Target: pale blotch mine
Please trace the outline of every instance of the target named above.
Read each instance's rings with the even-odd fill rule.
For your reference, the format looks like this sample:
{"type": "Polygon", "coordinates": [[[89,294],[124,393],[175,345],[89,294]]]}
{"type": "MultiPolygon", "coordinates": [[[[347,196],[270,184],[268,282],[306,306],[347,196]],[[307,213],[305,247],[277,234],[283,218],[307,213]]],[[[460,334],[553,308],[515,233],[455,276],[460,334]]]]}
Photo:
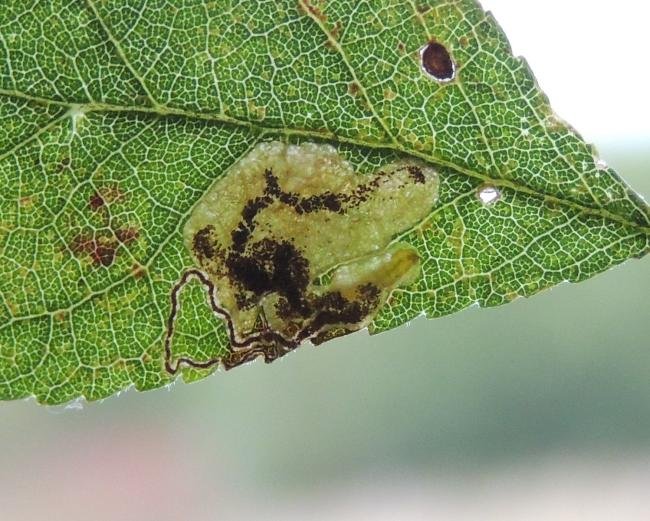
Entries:
{"type": "Polygon", "coordinates": [[[289,145],[279,142],[267,142],[257,146],[216,182],[195,207],[183,230],[184,241],[196,264],[212,281],[219,304],[230,314],[237,338],[244,338],[266,328],[297,344],[307,339],[317,342],[366,327],[393,289],[413,282],[420,274],[420,260],[417,252],[411,245],[391,242],[395,236],[416,226],[430,213],[437,200],[438,178],[435,170],[420,162],[402,161],[389,164],[369,175],[358,173],[332,146],[312,143],[289,145]]]}

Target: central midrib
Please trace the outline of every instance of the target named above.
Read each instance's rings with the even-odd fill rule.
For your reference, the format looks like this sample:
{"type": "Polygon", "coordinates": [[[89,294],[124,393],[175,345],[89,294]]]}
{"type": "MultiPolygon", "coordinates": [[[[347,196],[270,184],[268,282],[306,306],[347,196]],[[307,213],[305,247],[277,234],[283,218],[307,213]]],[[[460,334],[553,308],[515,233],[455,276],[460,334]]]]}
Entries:
{"type": "Polygon", "coordinates": [[[174,117],[226,124],[247,128],[259,135],[291,136],[336,142],[368,148],[393,151],[421,159],[434,166],[445,167],[467,176],[495,186],[506,188],[538,198],[550,203],[565,206],[592,215],[607,219],[638,230],[640,234],[650,236],[650,215],[646,213],[648,224],[630,220],[603,208],[596,208],[550,194],[541,192],[509,180],[493,178],[489,176],[437,158],[432,158],[430,155],[405,148],[399,143],[371,142],[338,135],[328,131],[282,128],[261,125],[255,122],[235,118],[221,114],[203,113],[160,105],[154,107],[140,106],[127,106],[105,103],[72,103],[35,96],[16,91],[0,89],[0,96],[16,97],[44,105],[55,105],[69,109],[73,107],[84,113],[125,113],[164,117],[174,117]]]}

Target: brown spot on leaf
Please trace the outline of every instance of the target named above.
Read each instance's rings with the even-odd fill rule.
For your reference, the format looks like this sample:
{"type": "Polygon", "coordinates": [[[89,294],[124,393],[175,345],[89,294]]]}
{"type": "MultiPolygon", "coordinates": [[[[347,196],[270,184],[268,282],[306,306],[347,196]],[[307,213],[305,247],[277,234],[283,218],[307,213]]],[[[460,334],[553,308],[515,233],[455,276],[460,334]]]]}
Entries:
{"type": "Polygon", "coordinates": [[[313,0],[304,0],[299,2],[300,9],[309,14],[323,23],[327,22],[327,17],[322,11],[320,7],[315,5],[314,4],[313,0]]]}
{"type": "Polygon", "coordinates": [[[105,206],[105,201],[103,197],[96,191],[90,196],[89,201],[89,206],[92,211],[96,211],[105,206]]]}
{"type": "Polygon", "coordinates": [[[110,204],[123,198],[124,195],[118,187],[114,186],[104,186],[93,192],[89,198],[89,206],[92,211],[97,211],[110,204]]]}
{"type": "Polygon", "coordinates": [[[95,265],[108,267],[113,264],[120,246],[130,244],[139,238],[139,230],[134,227],[126,227],[113,230],[105,229],[92,233],[85,232],[79,233],[73,237],[69,244],[71,251],[78,257],[89,257],[95,265]]]}
{"type": "Polygon", "coordinates": [[[298,336],[301,341],[325,330],[326,326],[333,326],[344,324],[352,326],[361,322],[379,302],[380,290],[372,284],[368,284],[359,288],[358,295],[358,300],[349,300],[336,290],[309,300],[309,307],[316,312],[309,324],[298,336]]]}
{"type": "Polygon", "coordinates": [[[91,254],[93,259],[95,263],[100,264],[106,267],[112,265],[115,259],[116,253],[116,249],[114,244],[106,243],[97,243],[93,250],[91,254]]]}
{"type": "Polygon", "coordinates": [[[131,268],[131,272],[132,276],[136,279],[140,279],[144,277],[147,273],[146,268],[140,264],[138,263],[134,263],[131,268]]]}
{"type": "Polygon", "coordinates": [[[454,79],[455,73],[455,65],[446,47],[438,42],[430,41],[421,51],[422,69],[435,79],[441,82],[448,82],[454,79]]]}
{"type": "Polygon", "coordinates": [[[124,228],[116,230],[115,234],[119,242],[123,244],[129,244],[133,242],[139,238],[139,230],[133,227],[127,227],[129,228],[124,228]]]}
{"type": "Polygon", "coordinates": [[[92,237],[83,234],[75,236],[70,245],[72,250],[76,255],[81,256],[86,255],[90,257],[94,264],[107,267],[113,264],[116,254],[117,244],[115,240],[107,237],[92,237]]]}
{"type": "Polygon", "coordinates": [[[26,196],[21,198],[20,197],[19,203],[20,207],[27,208],[33,206],[34,202],[34,197],[32,196],[26,196]]]}
{"type": "Polygon", "coordinates": [[[361,87],[360,87],[359,83],[355,82],[351,82],[348,86],[348,93],[353,96],[356,96],[359,92],[361,87]]]}
{"type": "Polygon", "coordinates": [[[341,33],[342,27],[341,21],[337,21],[331,29],[330,32],[331,36],[334,40],[338,40],[339,37],[341,33]]]}

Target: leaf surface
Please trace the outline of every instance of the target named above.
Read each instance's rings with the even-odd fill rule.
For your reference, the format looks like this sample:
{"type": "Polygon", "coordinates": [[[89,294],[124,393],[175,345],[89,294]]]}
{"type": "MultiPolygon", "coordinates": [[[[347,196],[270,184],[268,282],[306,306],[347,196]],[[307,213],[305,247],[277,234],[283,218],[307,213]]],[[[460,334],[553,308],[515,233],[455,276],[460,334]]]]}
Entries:
{"type": "MultiPolygon", "coordinates": [[[[401,158],[416,158],[439,169],[439,199],[428,218],[395,239],[415,246],[422,261],[422,277],[407,287],[396,289],[369,327],[373,333],[398,326],[424,313],[431,318],[453,313],[472,305],[497,306],[565,281],[580,282],[632,257],[642,257],[649,249],[650,213],[647,206],[551,108],[524,60],[513,56],[497,23],[473,0],[435,1],[271,1],[55,0],[48,2],[4,0],[0,12],[0,259],[0,400],[35,396],[41,403],[62,403],[78,397],[100,399],[132,385],[141,390],[162,386],[174,379],[165,369],[164,344],[174,285],[194,263],[183,243],[182,229],[196,203],[237,162],[262,141],[331,143],[363,175],[401,158]],[[453,82],[437,81],[421,67],[422,49],[434,41],[449,52],[455,67],[453,82]]],[[[203,286],[193,281],[183,289],[172,346],[174,357],[208,361],[225,355],[230,348],[224,322],[210,311],[203,286]]],[[[186,381],[203,377],[213,369],[184,368],[186,381]]]]}

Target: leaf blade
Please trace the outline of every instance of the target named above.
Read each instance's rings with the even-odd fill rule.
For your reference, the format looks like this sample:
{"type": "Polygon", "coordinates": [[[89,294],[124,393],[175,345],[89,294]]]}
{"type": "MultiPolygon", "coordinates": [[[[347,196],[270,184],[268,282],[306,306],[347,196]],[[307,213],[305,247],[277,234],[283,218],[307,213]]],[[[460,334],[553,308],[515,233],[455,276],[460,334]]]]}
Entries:
{"type": "MultiPolygon", "coordinates": [[[[153,0],[135,4],[117,0],[99,3],[41,4],[32,14],[20,2],[9,2],[0,24],[6,58],[0,77],[0,142],[0,183],[11,188],[0,196],[0,400],[35,395],[42,403],[61,403],[81,396],[97,400],[132,385],[144,391],[170,382],[161,360],[170,289],[191,261],[179,235],[184,217],[211,184],[260,140],[329,141],[363,174],[406,154],[439,166],[442,186],[440,202],[428,220],[401,237],[419,250],[425,274],[413,287],[397,290],[370,327],[375,332],[398,326],[422,313],[434,318],[477,304],[488,307],[533,294],[562,281],[579,281],[649,250],[649,209],[611,169],[603,168],[592,148],[555,116],[525,62],[513,56],[497,24],[474,1],[430,2],[428,10],[403,0],[386,6],[377,2],[243,2],[189,3],[182,8],[153,0]],[[433,38],[445,44],[458,64],[457,81],[441,86],[422,73],[418,49],[433,38]],[[501,194],[498,203],[486,206],[477,197],[486,183],[501,194]],[[171,27],[167,36],[157,33],[159,26],[171,27]],[[53,22],[34,25],[34,18],[53,22]],[[47,27],[47,35],[33,28],[47,27]]],[[[175,354],[206,361],[224,352],[227,340],[222,322],[205,314],[205,293],[196,287],[184,290],[175,354]]],[[[191,381],[208,373],[188,369],[183,376],[191,381]]]]}

